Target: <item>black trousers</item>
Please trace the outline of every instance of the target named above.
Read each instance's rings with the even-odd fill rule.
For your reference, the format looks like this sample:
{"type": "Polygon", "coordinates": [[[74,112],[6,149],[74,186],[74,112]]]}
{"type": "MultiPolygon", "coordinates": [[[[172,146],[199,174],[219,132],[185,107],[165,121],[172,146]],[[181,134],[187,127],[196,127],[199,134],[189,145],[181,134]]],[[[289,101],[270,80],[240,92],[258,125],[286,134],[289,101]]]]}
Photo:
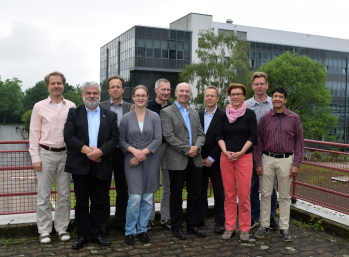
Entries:
{"type": "Polygon", "coordinates": [[[78,234],[78,237],[82,237],[86,240],[93,240],[102,235],[103,216],[105,207],[105,203],[106,201],[104,192],[109,185],[109,180],[101,180],[96,177],[96,164],[92,164],[89,173],[86,175],[77,175],[73,174],[74,188],[76,200],[75,211],[75,222],[78,234]],[[91,201],[90,210],[89,207],[89,199],[91,201]]]}
{"type": "Polygon", "coordinates": [[[201,191],[201,178],[202,168],[197,167],[194,165],[193,158],[188,157],[188,162],[187,166],[185,170],[169,170],[170,184],[171,195],[170,196],[170,208],[171,226],[172,230],[182,226],[183,222],[182,197],[182,192],[184,187],[185,181],[187,186],[187,203],[186,220],[187,228],[197,227],[200,219],[199,214],[199,202],[201,191]]]}
{"type": "MultiPolygon", "coordinates": [[[[119,148],[116,148],[113,154],[114,155],[113,164],[114,176],[116,192],[115,211],[115,218],[116,226],[125,227],[126,219],[126,213],[128,198],[128,189],[125,177],[124,163],[125,155],[119,148]]],[[[109,187],[104,193],[107,200],[105,208],[104,222],[104,226],[109,227],[110,225],[110,202],[109,189],[111,184],[111,180],[109,180],[109,187]]]]}
{"type": "Polygon", "coordinates": [[[208,209],[207,191],[208,187],[208,178],[212,179],[211,180],[214,196],[214,216],[215,222],[224,226],[225,222],[225,218],[224,203],[225,198],[224,189],[222,181],[221,172],[219,168],[203,167],[202,169],[201,190],[201,194],[199,204],[200,221],[205,222],[208,209]]]}

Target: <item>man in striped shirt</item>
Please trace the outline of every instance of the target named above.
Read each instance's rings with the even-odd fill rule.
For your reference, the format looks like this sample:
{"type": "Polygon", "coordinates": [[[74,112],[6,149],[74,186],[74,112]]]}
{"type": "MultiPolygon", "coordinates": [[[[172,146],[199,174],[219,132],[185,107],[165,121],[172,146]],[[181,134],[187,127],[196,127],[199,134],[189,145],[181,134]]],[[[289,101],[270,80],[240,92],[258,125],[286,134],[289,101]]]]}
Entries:
{"type": "Polygon", "coordinates": [[[277,87],[272,90],[272,97],[273,109],[262,116],[258,125],[257,149],[254,158],[256,166],[256,173],[261,176],[261,215],[261,226],[255,234],[255,238],[262,238],[267,234],[270,220],[270,202],[275,175],[277,176],[278,183],[279,201],[280,216],[279,223],[280,233],[284,241],[292,241],[292,238],[288,230],[289,226],[290,209],[289,196],[290,186],[292,177],[296,177],[303,157],[303,130],[300,118],[297,114],[285,108],[287,100],[287,93],[285,89],[281,87],[277,87]]]}

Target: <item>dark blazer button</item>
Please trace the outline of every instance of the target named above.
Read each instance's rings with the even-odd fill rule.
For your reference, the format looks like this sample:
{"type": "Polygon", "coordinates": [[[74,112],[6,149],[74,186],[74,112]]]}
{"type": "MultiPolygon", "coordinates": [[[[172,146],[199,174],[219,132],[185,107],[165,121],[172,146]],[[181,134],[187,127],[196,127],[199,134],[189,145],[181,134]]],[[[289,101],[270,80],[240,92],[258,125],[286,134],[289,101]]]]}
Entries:
{"type": "Polygon", "coordinates": [[[189,137],[188,138],[189,140],[189,137]]]}

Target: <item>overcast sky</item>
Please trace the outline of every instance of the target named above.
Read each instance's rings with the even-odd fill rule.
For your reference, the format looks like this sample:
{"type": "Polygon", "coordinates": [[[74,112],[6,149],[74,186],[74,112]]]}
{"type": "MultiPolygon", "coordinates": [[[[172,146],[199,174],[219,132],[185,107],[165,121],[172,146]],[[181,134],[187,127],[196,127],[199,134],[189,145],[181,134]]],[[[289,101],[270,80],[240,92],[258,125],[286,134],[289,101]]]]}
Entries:
{"type": "Polygon", "coordinates": [[[296,32],[340,38],[349,39],[349,21],[348,16],[349,0],[295,0],[291,1],[279,0],[208,0],[193,1],[183,0],[169,1],[161,0],[61,0],[57,1],[45,0],[0,0],[0,75],[2,81],[15,77],[23,81],[22,90],[32,87],[48,73],[57,70],[64,73],[69,84],[77,85],[87,80],[94,80],[99,82],[99,53],[100,47],[135,25],[146,25],[160,27],[169,27],[169,23],[191,12],[213,15],[213,21],[224,22],[228,19],[232,19],[235,24],[296,32]]]}

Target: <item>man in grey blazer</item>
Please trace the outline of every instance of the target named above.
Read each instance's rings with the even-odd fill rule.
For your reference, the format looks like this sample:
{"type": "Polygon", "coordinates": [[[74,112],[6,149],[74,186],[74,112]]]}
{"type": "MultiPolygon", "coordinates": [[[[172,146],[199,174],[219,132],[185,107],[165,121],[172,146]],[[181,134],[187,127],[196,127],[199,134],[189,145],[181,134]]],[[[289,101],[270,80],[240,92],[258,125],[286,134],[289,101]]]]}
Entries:
{"type": "Polygon", "coordinates": [[[202,161],[201,150],[205,142],[205,135],[202,128],[198,112],[190,108],[187,103],[191,96],[191,89],[189,84],[185,83],[181,83],[177,85],[175,93],[177,100],[170,106],[161,110],[160,114],[162,125],[163,135],[167,143],[167,145],[162,162],[162,168],[169,170],[171,196],[170,194],[170,205],[171,227],[173,235],[178,239],[185,240],[186,238],[182,230],[183,217],[182,204],[182,193],[185,182],[187,186],[187,207],[186,216],[187,232],[192,233],[200,237],[204,237],[207,235],[198,228],[200,219],[199,214],[199,202],[201,190],[201,183],[202,161]]]}
{"type": "MultiPolygon", "coordinates": [[[[116,191],[117,194],[115,204],[115,217],[116,227],[125,233],[126,213],[128,197],[128,190],[126,181],[125,177],[124,164],[124,160],[125,156],[118,146],[114,151],[113,167],[116,191]]],[[[123,78],[118,75],[114,75],[108,79],[108,84],[107,89],[110,96],[110,100],[104,101],[100,103],[100,107],[117,113],[117,118],[118,128],[120,125],[121,119],[123,115],[130,111],[132,104],[127,102],[123,101],[122,96],[125,90],[125,83],[123,78]]],[[[105,207],[105,222],[102,228],[103,234],[105,235],[110,225],[110,207],[109,188],[105,193],[108,197],[107,196],[108,201],[105,207]]],[[[110,182],[111,185],[111,179],[110,182]]]]}

